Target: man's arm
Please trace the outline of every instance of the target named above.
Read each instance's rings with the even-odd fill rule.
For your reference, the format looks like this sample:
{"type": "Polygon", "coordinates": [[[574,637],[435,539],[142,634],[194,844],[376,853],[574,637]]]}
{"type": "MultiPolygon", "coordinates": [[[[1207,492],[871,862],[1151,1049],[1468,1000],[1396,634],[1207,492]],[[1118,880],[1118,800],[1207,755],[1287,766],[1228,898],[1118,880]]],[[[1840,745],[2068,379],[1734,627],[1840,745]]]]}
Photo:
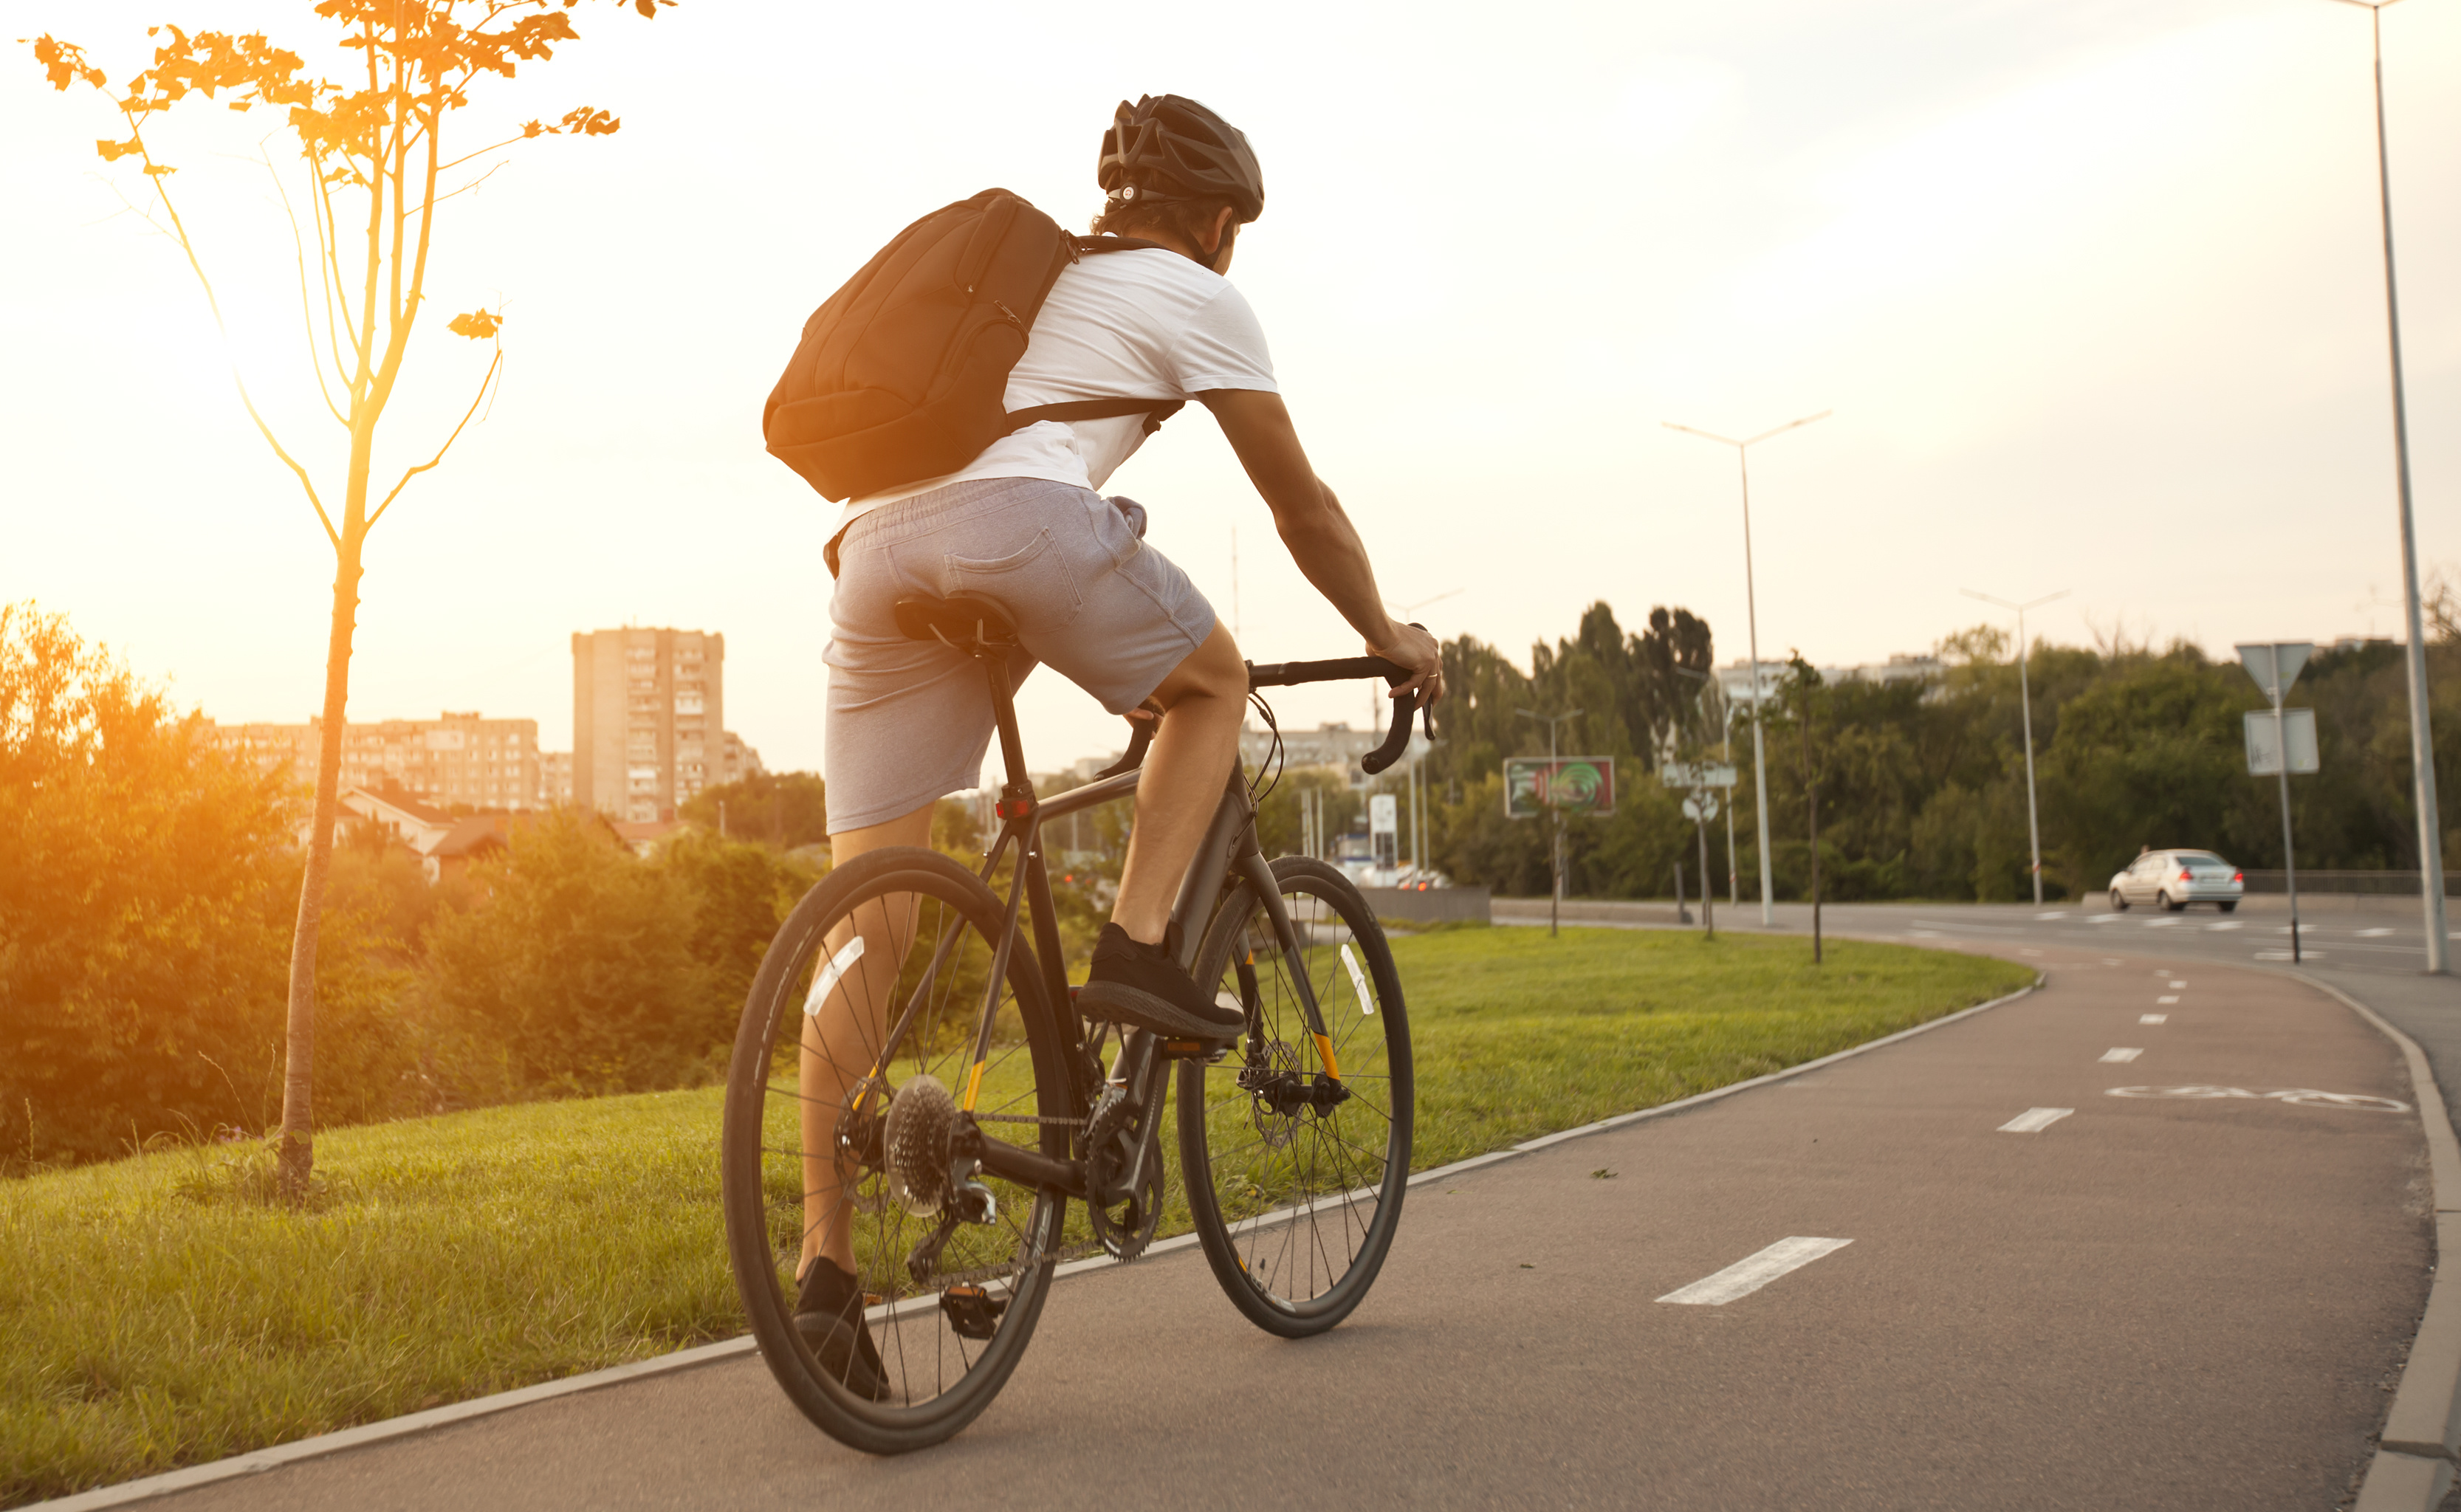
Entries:
{"type": "Polygon", "coordinates": [[[1442,673],[1437,643],[1427,631],[1394,621],[1384,608],[1365,547],[1332,490],[1314,474],[1279,394],[1248,390],[1213,390],[1196,394],[1214,415],[1252,482],[1273,512],[1279,535],[1302,572],[1364,640],[1368,651],[1411,669],[1413,676],[1404,689],[1426,687],[1431,696],[1442,696],[1442,673]]]}

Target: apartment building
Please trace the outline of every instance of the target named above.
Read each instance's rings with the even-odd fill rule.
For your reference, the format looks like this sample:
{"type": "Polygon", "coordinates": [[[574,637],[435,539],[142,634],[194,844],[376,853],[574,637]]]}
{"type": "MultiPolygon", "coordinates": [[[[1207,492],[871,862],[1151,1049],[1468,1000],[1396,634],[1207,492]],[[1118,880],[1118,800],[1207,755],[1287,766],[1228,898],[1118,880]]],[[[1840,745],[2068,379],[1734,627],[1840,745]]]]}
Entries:
{"type": "Polygon", "coordinates": [[[723,732],[723,753],[720,763],[718,782],[729,783],[766,773],[758,751],[747,744],[733,731],[723,732]]]}
{"type": "MultiPolygon", "coordinates": [[[[534,719],[491,719],[474,712],[444,712],[437,718],[346,723],[344,731],[340,782],[343,788],[396,789],[434,806],[522,811],[542,806],[537,725],[534,719]]],[[[250,761],[261,772],[284,771],[299,788],[312,792],[319,755],[321,718],[302,724],[214,725],[216,742],[225,751],[250,761]]]]}
{"type": "Polygon", "coordinates": [[[673,818],[677,807],[704,788],[724,781],[728,741],[723,723],[723,634],[671,628],[629,628],[574,633],[574,749],[571,761],[572,803],[626,822],[646,823],[673,818]]]}
{"type": "Polygon", "coordinates": [[[571,752],[542,752],[540,756],[541,777],[541,804],[546,807],[567,807],[573,803],[572,777],[573,759],[571,752]]]}

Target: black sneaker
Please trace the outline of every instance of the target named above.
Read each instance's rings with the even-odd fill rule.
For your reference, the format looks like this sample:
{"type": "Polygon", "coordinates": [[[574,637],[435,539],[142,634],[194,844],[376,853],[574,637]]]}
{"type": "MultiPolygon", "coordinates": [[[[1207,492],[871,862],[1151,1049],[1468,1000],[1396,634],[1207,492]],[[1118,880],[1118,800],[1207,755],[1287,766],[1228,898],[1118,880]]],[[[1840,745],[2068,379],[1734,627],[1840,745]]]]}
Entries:
{"type": "Polygon", "coordinates": [[[1179,967],[1167,947],[1137,943],[1116,924],[1106,924],[1096,941],[1088,981],[1077,995],[1077,1007],[1090,1020],[1131,1024],[1170,1037],[1216,1041],[1234,1038],[1246,1025],[1242,1012],[1223,1005],[1179,967]]]}
{"type": "Polygon", "coordinates": [[[823,1256],[813,1260],[802,1279],[795,1310],[795,1323],[825,1372],[858,1396],[880,1401],[890,1395],[884,1368],[863,1316],[863,1295],[852,1275],[823,1256]]]}

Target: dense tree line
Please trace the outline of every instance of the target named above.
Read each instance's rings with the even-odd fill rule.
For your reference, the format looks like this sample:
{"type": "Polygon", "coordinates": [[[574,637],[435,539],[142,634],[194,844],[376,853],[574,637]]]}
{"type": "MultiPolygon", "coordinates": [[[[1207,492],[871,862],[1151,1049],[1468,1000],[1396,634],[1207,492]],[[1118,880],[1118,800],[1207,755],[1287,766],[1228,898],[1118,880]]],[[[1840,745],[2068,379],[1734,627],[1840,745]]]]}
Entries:
{"type": "MultiPolygon", "coordinates": [[[[1820,796],[1823,894],[1833,899],[2012,899],[2030,895],[2020,681],[2008,636],[1985,626],[1950,636],[1937,648],[1945,671],[1933,681],[1826,683],[1797,656],[1766,713],[1774,888],[1781,897],[1804,896],[1810,870],[1808,794],[1820,796]]],[[[1619,807],[1614,818],[1573,821],[1568,830],[1570,888],[1591,896],[1665,896],[1678,860],[1696,870],[1697,837],[1655,774],[1662,757],[1715,756],[1724,713],[1693,671],[1711,665],[1710,628],[1682,610],[1653,610],[1645,632],[1622,633],[1606,604],[1586,610],[1574,637],[1534,647],[1527,674],[1494,649],[1466,637],[1444,648],[1453,698],[1438,714],[1439,745],[1423,765],[1431,788],[1431,861],[1457,879],[1526,895],[1545,892],[1550,872],[1545,824],[1504,818],[1501,759],[1546,753],[1545,727],[1515,711],[1589,711],[1566,725],[1562,750],[1618,757],[1619,807]]],[[[2069,899],[2095,893],[2144,846],[2203,845],[2251,868],[2283,863],[2275,783],[2245,774],[2241,715],[2265,702],[2240,667],[2181,641],[2161,649],[2116,639],[2093,649],[2037,643],[2027,659],[2046,893],[2069,899]]],[[[2402,650],[2374,642],[2317,655],[2288,699],[2317,709],[2322,773],[2292,778],[2294,820],[2301,867],[2407,870],[2418,867],[2402,650]]],[[[2436,593],[2429,652],[2431,708],[2461,711],[2461,631],[2452,592],[2436,593]]],[[[1737,867],[1744,891],[1758,891],[1747,717],[1735,712],[1737,867]]],[[[2435,730],[2438,794],[2451,795],[2461,779],[2461,728],[2449,713],[2435,730]]],[[[1723,820],[1709,845],[1714,884],[1726,883],[1723,820]]]]}
{"type": "MultiPolygon", "coordinates": [[[[304,795],[225,756],[196,715],[183,715],[54,615],[0,605],[0,1170],[110,1157],[161,1139],[261,1136],[279,1119],[289,926],[300,887],[304,795]]],[[[595,818],[561,811],[514,829],[507,854],[445,885],[430,884],[417,857],[369,830],[349,830],[336,850],[318,972],[318,1111],[328,1126],[502,1100],[679,1086],[714,1076],[768,938],[821,866],[783,848],[689,831],[645,860],[595,818]]],[[[800,840],[802,784],[788,782],[757,820],[800,840]]]]}

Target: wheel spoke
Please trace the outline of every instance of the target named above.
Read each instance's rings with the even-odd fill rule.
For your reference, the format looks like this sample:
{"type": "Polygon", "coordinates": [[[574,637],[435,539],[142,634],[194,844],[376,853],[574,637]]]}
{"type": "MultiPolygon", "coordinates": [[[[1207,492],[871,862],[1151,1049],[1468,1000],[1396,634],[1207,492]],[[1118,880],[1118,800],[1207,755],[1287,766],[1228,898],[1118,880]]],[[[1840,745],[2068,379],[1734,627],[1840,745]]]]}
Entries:
{"type": "Polygon", "coordinates": [[[1218,926],[1204,959],[1222,990],[1238,990],[1234,966],[1245,952],[1257,984],[1255,1044],[1245,1041],[1230,1059],[1182,1080],[1182,1095],[1199,1104],[1196,1113],[1183,1112],[1183,1138],[1189,1145],[1191,1198],[1201,1183],[1209,1200],[1193,1203],[1201,1231],[1222,1233],[1216,1271],[1249,1316],[1275,1332],[1311,1332],[1346,1315],[1379,1268],[1400,1208],[1386,1198],[1408,1169],[1408,1065],[1402,1004],[1377,994],[1373,982],[1389,979],[1389,961],[1375,923],[1352,889],[1312,862],[1276,862],[1286,905],[1305,943],[1290,954],[1280,951],[1263,909],[1249,899],[1243,918],[1218,926]],[[1328,1107],[1312,1102],[1327,1068],[1303,1005],[1316,1001],[1346,1097],[1328,1107]],[[1361,993],[1344,947],[1367,973],[1371,990],[1361,993]],[[1245,1269],[1223,1262],[1235,1254],[1245,1269]]]}
{"type": "Polygon", "coordinates": [[[1002,905],[978,882],[944,859],[927,855],[897,864],[877,852],[824,878],[780,931],[746,1012],[738,1060],[756,1071],[729,1084],[729,1129],[757,1128],[760,1137],[730,1147],[730,1186],[754,1192],[764,1245],[777,1260],[766,1279],[746,1277],[746,1304],[774,1309],[792,1298],[802,1247],[850,1254],[858,1288],[875,1303],[866,1327],[885,1372],[886,1399],[876,1404],[855,1386],[871,1375],[850,1355],[834,1363],[799,1350],[768,1358],[773,1372],[832,1386],[822,1404],[789,1383],[818,1423],[861,1447],[892,1422],[910,1433],[912,1417],[882,1418],[881,1408],[945,1409],[943,1437],[979,1411],[986,1394],[950,1395],[986,1366],[1010,1369],[1024,1342],[1047,1260],[1059,1240],[1056,1207],[1039,1191],[992,1177],[995,1214],[986,1225],[957,1225],[924,1284],[908,1275],[908,1259],[938,1221],[916,1218],[889,1197],[886,1173],[857,1160],[844,1141],[850,1091],[877,1075],[890,1096],[867,1107],[869,1116],[894,1105],[894,1090],[928,1073],[965,1097],[984,1012],[995,1013],[975,1099],[985,1136],[1048,1154],[1063,1153],[1068,1122],[1084,1112],[1067,1105],[1064,1052],[1040,1009],[1038,969],[1022,927],[1009,976],[985,1007],[1002,905]],[[961,1337],[937,1294],[960,1282],[980,1286],[1010,1307],[988,1341],[961,1337]]]}

